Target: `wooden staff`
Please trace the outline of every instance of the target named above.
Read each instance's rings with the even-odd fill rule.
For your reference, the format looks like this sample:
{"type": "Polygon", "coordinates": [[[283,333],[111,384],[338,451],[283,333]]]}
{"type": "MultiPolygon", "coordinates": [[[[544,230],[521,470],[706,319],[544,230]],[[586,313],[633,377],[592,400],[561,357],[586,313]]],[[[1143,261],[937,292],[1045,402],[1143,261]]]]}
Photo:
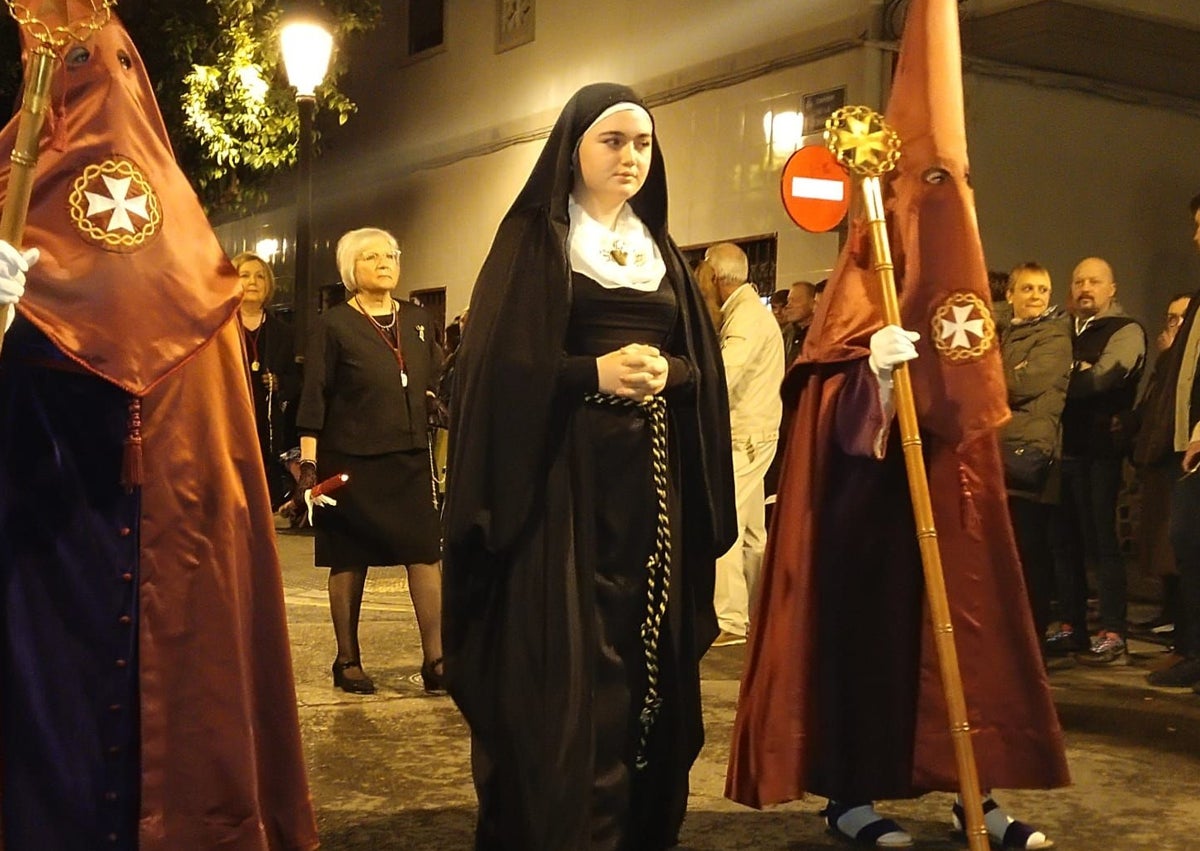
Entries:
{"type": "MultiPolygon", "coordinates": [[[[930,613],[955,754],[970,851],[989,851],[989,838],[982,811],[982,799],[943,572],[911,380],[906,361],[892,368],[893,398],[898,421],[930,613]]],[[[880,182],[881,175],[892,169],[899,156],[900,140],[877,113],[863,107],[851,107],[837,111],[827,124],[827,143],[844,167],[862,178],[861,185],[871,232],[874,263],[880,280],[886,324],[902,326],[880,182]],[[838,122],[849,116],[852,131],[838,133],[838,122]]]]}
{"type": "MultiPolygon", "coordinates": [[[[27,70],[15,144],[11,156],[11,168],[4,207],[0,219],[0,238],[19,250],[31,196],[38,155],[40,134],[50,102],[49,91],[54,64],[57,58],[50,46],[43,43],[33,50],[27,70]]],[[[10,305],[0,306],[0,347],[2,347],[10,305]]]]}

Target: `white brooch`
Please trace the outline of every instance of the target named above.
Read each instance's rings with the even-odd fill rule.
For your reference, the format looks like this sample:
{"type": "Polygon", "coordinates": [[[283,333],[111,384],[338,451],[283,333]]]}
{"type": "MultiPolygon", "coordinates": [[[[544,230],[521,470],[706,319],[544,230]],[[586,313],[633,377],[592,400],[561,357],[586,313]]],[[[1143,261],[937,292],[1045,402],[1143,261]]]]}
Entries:
{"type": "Polygon", "coordinates": [[[418,334],[420,340],[423,342],[425,341],[425,325],[416,325],[415,327],[418,334]]]}

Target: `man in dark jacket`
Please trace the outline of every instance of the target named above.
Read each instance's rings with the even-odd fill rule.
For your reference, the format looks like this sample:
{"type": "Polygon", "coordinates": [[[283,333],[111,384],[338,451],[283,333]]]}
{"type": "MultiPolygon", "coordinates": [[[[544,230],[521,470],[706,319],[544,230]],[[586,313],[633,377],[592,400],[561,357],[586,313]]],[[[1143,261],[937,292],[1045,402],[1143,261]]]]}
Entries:
{"type": "MultiPolygon", "coordinates": [[[[1148,677],[1150,684],[1164,686],[1190,686],[1200,694],[1200,529],[1195,521],[1200,515],[1200,475],[1196,474],[1200,457],[1200,383],[1195,381],[1200,359],[1200,331],[1196,319],[1200,296],[1199,290],[1193,296],[1172,348],[1164,356],[1172,357],[1163,380],[1174,384],[1173,446],[1185,474],[1175,485],[1172,495],[1170,516],[1170,542],[1175,554],[1179,573],[1179,601],[1176,620],[1176,652],[1180,657],[1173,666],[1151,673],[1148,677]]],[[[1196,228],[1193,239],[1200,249],[1200,194],[1191,199],[1190,209],[1196,228]]]]}
{"type": "Polygon", "coordinates": [[[1132,410],[1145,356],[1145,332],[1137,321],[1125,315],[1115,299],[1117,287],[1110,264],[1093,256],[1078,263],[1073,273],[1071,287],[1074,363],[1062,418],[1063,436],[1062,493],[1055,558],[1062,629],[1048,640],[1049,652],[1080,651],[1082,660],[1105,664],[1120,660],[1126,652],[1126,572],[1116,533],[1115,512],[1121,477],[1122,449],[1114,439],[1113,422],[1132,410]],[[1100,600],[1100,628],[1089,644],[1086,639],[1086,607],[1087,589],[1084,556],[1096,566],[1100,600]]]}

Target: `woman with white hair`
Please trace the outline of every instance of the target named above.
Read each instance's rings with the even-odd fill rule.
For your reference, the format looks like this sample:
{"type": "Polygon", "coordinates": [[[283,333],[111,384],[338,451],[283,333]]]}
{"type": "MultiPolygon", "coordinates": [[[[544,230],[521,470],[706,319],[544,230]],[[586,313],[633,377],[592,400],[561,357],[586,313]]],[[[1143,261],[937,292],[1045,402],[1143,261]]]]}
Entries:
{"type": "Polygon", "coordinates": [[[315,564],[330,569],[328,588],[338,653],[333,665],[333,683],[349,693],[370,694],[376,688],[362,668],[358,636],[359,619],[368,565],[405,565],[422,640],[423,658],[421,673],[426,692],[442,693],[440,536],[429,462],[426,405],[440,370],[441,354],[435,342],[433,321],[421,306],[392,297],[399,280],[400,251],[393,235],[377,228],[361,228],[342,235],[335,254],[342,279],[351,297],[321,314],[308,345],[303,393],[296,418],[301,450],[301,478],[293,504],[302,510],[305,500],[316,531],[315,564]],[[345,473],[351,478],[334,500],[318,499],[321,510],[314,513],[308,492],[318,480],[345,473]]]}

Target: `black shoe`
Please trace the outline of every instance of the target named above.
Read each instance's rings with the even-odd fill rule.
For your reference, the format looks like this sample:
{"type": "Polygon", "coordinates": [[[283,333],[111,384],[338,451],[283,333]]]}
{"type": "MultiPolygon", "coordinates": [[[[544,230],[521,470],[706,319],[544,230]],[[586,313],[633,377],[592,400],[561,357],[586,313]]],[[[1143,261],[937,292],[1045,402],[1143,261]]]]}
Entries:
{"type": "Polygon", "coordinates": [[[1200,658],[1186,658],[1172,666],[1150,673],[1146,679],[1149,684],[1162,687],[1176,687],[1185,688],[1200,683],[1200,658]]]}
{"type": "Polygon", "coordinates": [[[1089,640],[1086,634],[1069,629],[1060,629],[1045,640],[1043,644],[1045,655],[1049,657],[1058,656],[1066,656],[1074,653],[1087,651],[1090,646],[1089,640]]]}
{"type": "Polygon", "coordinates": [[[1150,620],[1136,622],[1131,625],[1135,630],[1143,632],[1152,632],[1165,626],[1174,624],[1174,618],[1163,612],[1150,620]]]}
{"type": "Polygon", "coordinates": [[[434,695],[443,695],[447,693],[444,682],[443,659],[439,658],[431,662],[423,663],[421,670],[421,676],[425,692],[434,695]]]}
{"type": "Polygon", "coordinates": [[[335,686],[349,693],[358,694],[373,694],[376,690],[374,682],[365,673],[360,677],[347,677],[344,672],[350,668],[357,668],[361,673],[362,669],[359,660],[352,660],[345,662],[335,661],[332,666],[333,681],[335,686]]]}

